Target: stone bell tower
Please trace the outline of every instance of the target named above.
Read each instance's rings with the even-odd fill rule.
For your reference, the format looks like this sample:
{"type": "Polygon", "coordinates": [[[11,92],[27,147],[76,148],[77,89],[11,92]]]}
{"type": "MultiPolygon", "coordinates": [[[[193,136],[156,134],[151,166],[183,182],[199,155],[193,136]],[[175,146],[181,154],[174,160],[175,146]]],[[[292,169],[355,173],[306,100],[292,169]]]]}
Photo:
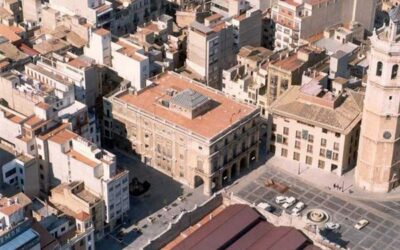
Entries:
{"type": "Polygon", "coordinates": [[[368,79],[364,104],[357,166],[355,173],[355,180],[358,187],[365,190],[373,192],[388,192],[400,184],[400,122],[399,118],[400,110],[400,78],[399,74],[400,58],[400,5],[389,12],[390,20],[389,26],[384,27],[377,31],[374,31],[371,40],[371,51],[369,59],[369,64],[368,79]]]}

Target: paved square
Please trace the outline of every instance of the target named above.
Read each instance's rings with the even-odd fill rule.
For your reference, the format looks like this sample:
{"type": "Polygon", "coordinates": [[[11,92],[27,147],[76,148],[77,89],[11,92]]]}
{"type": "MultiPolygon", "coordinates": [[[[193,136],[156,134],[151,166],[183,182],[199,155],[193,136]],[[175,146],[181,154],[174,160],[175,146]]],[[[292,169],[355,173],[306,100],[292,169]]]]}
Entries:
{"type": "Polygon", "coordinates": [[[375,249],[380,250],[395,249],[399,249],[400,235],[400,201],[387,201],[383,202],[359,200],[337,192],[330,192],[314,185],[296,178],[293,174],[284,171],[279,168],[268,164],[260,167],[246,176],[241,178],[237,185],[228,188],[228,191],[241,198],[251,203],[267,202],[277,208],[274,214],[281,215],[282,209],[274,200],[279,193],[275,190],[264,186],[265,179],[271,179],[278,183],[286,185],[290,187],[284,195],[289,196],[293,196],[307,205],[304,213],[313,208],[318,208],[327,211],[330,217],[330,220],[341,225],[339,232],[340,238],[335,242],[351,249],[375,249]],[[366,219],[370,222],[366,227],[361,230],[354,229],[354,225],[361,219],[366,219]]]}

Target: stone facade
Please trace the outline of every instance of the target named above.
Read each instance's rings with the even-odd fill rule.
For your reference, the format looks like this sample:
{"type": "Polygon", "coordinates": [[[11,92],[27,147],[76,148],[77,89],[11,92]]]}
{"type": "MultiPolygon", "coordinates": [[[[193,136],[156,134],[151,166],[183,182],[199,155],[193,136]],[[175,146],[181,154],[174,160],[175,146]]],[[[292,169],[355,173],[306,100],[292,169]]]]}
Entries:
{"type": "Polygon", "coordinates": [[[148,87],[137,93],[124,89],[104,99],[104,134],[106,138],[118,142],[118,146],[128,151],[132,151],[140,155],[143,162],[167,175],[188,186],[196,187],[204,182],[204,193],[209,194],[221,188],[225,182],[230,181],[231,177],[236,176],[258,158],[259,136],[259,110],[252,106],[238,103],[227,98],[220,92],[204,86],[171,72],[166,72],[150,80],[152,82],[148,87]],[[197,93],[197,98],[205,97],[209,100],[203,103],[207,109],[198,114],[188,115],[175,106],[188,89],[192,90],[190,94],[197,93]],[[174,95],[172,88],[184,90],[174,95]],[[173,97],[169,100],[160,100],[166,96],[173,97]]]}
{"type": "Polygon", "coordinates": [[[381,29],[371,37],[372,48],[371,49],[365,104],[361,134],[359,157],[355,177],[356,182],[359,187],[368,191],[377,192],[387,192],[400,185],[400,145],[399,141],[400,125],[399,115],[400,111],[400,82],[398,74],[398,70],[400,62],[400,17],[400,8],[398,6],[389,13],[391,18],[389,26],[381,29]]]}

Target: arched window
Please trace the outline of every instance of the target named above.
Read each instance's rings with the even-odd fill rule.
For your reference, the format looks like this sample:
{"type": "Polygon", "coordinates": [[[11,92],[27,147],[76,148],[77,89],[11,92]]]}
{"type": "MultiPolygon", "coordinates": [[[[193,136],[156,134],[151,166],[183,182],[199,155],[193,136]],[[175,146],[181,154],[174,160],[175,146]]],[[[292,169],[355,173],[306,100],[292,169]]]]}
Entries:
{"type": "Polygon", "coordinates": [[[377,76],[381,76],[382,74],[382,70],[383,66],[382,62],[379,61],[377,64],[376,74],[377,76]]]}
{"type": "Polygon", "coordinates": [[[392,68],[391,79],[393,79],[397,78],[397,77],[399,66],[398,64],[394,64],[392,68]]]}

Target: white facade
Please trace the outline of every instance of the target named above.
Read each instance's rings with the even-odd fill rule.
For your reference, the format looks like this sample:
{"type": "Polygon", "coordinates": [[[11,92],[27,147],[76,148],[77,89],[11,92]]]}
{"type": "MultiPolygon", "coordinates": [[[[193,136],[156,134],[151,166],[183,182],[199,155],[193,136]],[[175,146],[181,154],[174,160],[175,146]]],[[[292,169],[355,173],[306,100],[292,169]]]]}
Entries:
{"type": "Polygon", "coordinates": [[[120,39],[120,42],[111,44],[112,52],[112,67],[118,74],[118,75],[127,80],[130,81],[132,87],[133,87],[137,90],[143,89],[146,85],[146,80],[149,78],[150,66],[149,58],[144,55],[144,50],[136,45],[133,44],[125,40],[120,39]]]}
{"type": "Polygon", "coordinates": [[[111,223],[122,216],[129,208],[129,184],[128,171],[117,173],[115,156],[110,153],[100,149],[95,145],[76,135],[68,131],[62,131],[56,134],[48,140],[49,160],[53,175],[53,183],[60,182],[68,183],[74,181],[84,181],[85,185],[89,190],[103,199],[106,207],[106,222],[111,223]],[[64,132],[69,139],[64,140],[64,132]]]}
{"type": "Polygon", "coordinates": [[[307,39],[315,35],[324,31],[324,29],[333,25],[357,22],[363,25],[366,30],[372,31],[373,26],[377,0],[345,0],[323,1],[307,1],[301,0],[287,1],[279,0],[277,4],[272,7],[272,18],[276,24],[276,38],[275,45],[277,49],[288,48],[293,48],[303,43],[302,39],[307,39]]]}
{"type": "Polygon", "coordinates": [[[87,46],[85,46],[84,51],[85,55],[93,59],[99,64],[104,65],[111,66],[111,33],[108,31],[103,29],[99,29],[98,31],[91,32],[89,38],[89,42],[87,46]]]}

